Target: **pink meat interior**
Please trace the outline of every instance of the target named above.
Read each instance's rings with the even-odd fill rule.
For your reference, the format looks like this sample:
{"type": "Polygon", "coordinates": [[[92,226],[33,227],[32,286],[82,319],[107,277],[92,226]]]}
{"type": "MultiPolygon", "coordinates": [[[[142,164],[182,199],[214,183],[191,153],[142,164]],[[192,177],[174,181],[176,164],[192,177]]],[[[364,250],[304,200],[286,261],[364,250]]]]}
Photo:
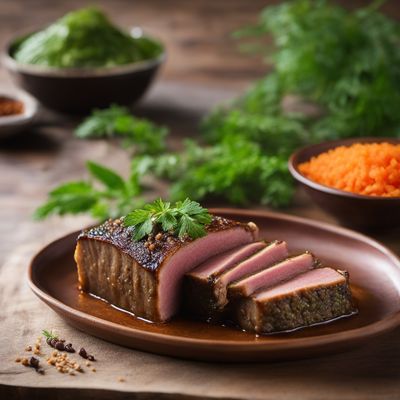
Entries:
{"type": "Polygon", "coordinates": [[[269,287],[292,278],[313,268],[314,264],[313,256],[307,252],[298,256],[289,258],[264,270],[242,279],[231,285],[230,288],[235,290],[239,289],[243,295],[250,295],[260,288],[268,286],[269,287]]]}
{"type": "Polygon", "coordinates": [[[247,275],[265,268],[287,257],[288,253],[287,244],[284,242],[273,242],[264,249],[260,251],[246,260],[240,263],[235,267],[225,272],[219,278],[219,285],[226,286],[230,283],[239,279],[247,275]]]}
{"type": "Polygon", "coordinates": [[[184,274],[200,264],[210,257],[233,248],[252,242],[256,239],[255,234],[241,227],[210,233],[206,236],[198,239],[192,242],[180,249],[168,259],[164,263],[161,267],[159,273],[159,297],[158,302],[160,318],[165,321],[175,315],[178,309],[181,296],[181,287],[184,274]]]}
{"type": "Polygon", "coordinates": [[[256,294],[254,297],[257,301],[262,301],[271,299],[275,297],[290,295],[295,293],[300,290],[307,290],[319,287],[333,285],[345,282],[345,277],[334,269],[326,267],[324,268],[318,268],[304,273],[291,280],[269,289],[263,290],[256,294]]]}
{"type": "Polygon", "coordinates": [[[257,242],[238,247],[218,255],[212,257],[190,272],[190,275],[195,276],[199,278],[207,278],[211,276],[216,275],[234,266],[240,262],[251,256],[262,249],[266,247],[266,242],[257,242]]]}

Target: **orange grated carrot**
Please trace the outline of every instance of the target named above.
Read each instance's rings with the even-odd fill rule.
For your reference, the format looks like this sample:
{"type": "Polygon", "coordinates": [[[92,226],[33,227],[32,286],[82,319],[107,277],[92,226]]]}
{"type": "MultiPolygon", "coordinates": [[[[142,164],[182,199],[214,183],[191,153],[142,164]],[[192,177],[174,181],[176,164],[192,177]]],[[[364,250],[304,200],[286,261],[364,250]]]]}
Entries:
{"type": "Polygon", "coordinates": [[[299,165],[299,171],[308,178],[316,182],[327,186],[346,191],[364,195],[390,197],[400,197],[400,145],[385,143],[357,143],[350,146],[340,146],[320,154],[309,161],[299,165]]]}

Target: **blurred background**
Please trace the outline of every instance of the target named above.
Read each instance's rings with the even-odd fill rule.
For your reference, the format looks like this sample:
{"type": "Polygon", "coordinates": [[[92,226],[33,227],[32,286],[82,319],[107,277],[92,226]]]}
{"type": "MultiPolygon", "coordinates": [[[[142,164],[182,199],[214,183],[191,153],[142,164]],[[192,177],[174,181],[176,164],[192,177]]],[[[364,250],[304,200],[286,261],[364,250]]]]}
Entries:
{"type": "MultiPolygon", "coordinates": [[[[139,25],[147,33],[161,40],[166,47],[167,59],[145,100],[134,106],[135,115],[148,118],[155,123],[169,126],[171,133],[167,140],[171,148],[182,148],[182,139],[189,137],[200,138],[199,127],[202,119],[215,105],[238,96],[253,82],[262,77],[272,68],[272,64],[265,64],[260,55],[242,54],[232,32],[247,25],[257,23],[262,8],[281,2],[261,0],[222,0],[218,1],[196,0],[188,2],[183,0],[157,0],[135,1],[121,0],[105,1],[1,0],[0,5],[0,46],[3,50],[7,43],[21,33],[43,28],[69,12],[92,4],[105,12],[114,24],[126,29],[139,25]]],[[[79,140],[72,134],[83,116],[56,113],[45,108],[41,108],[34,125],[18,134],[0,138],[0,216],[3,222],[0,228],[1,233],[8,236],[8,246],[30,238],[33,232],[45,242],[47,238],[61,235],[61,225],[65,231],[82,226],[82,220],[71,217],[50,219],[46,224],[33,222],[31,217],[35,208],[44,202],[50,189],[66,181],[88,177],[84,165],[88,159],[103,163],[126,177],[129,169],[129,154],[111,141],[97,140],[79,140]],[[16,225],[27,227],[8,234],[16,225]],[[35,232],[47,232],[43,237],[35,232]]],[[[330,221],[334,221],[330,216],[309,205],[308,201],[300,196],[287,212],[330,221]]],[[[383,4],[381,11],[391,17],[400,18],[400,1],[390,0],[383,4]]],[[[366,0],[331,1],[352,11],[372,3],[366,0]]],[[[0,69],[0,89],[13,85],[3,65],[0,69]]],[[[165,186],[155,184],[154,189],[160,193],[165,190],[165,186]]],[[[281,162],[285,169],[288,152],[281,162]]],[[[77,89],[75,98],[80,99],[82,93],[77,89]]],[[[285,139],[280,143],[277,136],[277,145],[285,145],[285,139]]],[[[263,40],[271,44],[271,38],[267,36],[263,40]]],[[[275,180],[278,186],[281,179],[278,174],[275,180]]],[[[293,184],[287,183],[288,190],[292,190],[293,184]]],[[[284,179],[288,180],[288,173],[284,171],[284,179]]],[[[286,151],[294,150],[292,144],[286,151]]]]}
{"type": "MultiPolygon", "coordinates": [[[[62,16],[69,11],[91,5],[97,5],[106,12],[115,23],[127,28],[138,24],[149,33],[158,37],[165,43],[168,54],[168,61],[162,71],[161,79],[176,80],[183,82],[193,82],[206,85],[242,89],[255,79],[262,76],[265,71],[265,66],[258,57],[243,56],[238,50],[238,45],[230,33],[244,25],[256,22],[259,12],[267,5],[279,3],[279,1],[257,0],[248,1],[244,0],[193,0],[189,2],[184,0],[151,0],[141,1],[127,0],[93,1],[70,0],[66,1],[38,0],[2,0],[0,4],[0,43],[4,45],[5,41],[19,31],[28,31],[32,28],[42,27],[62,16]]],[[[400,3],[396,0],[389,0],[381,9],[393,18],[400,18],[400,3]]],[[[365,0],[342,0],[333,2],[344,6],[350,10],[371,3],[365,0]]],[[[1,79],[7,79],[6,73],[1,69],[1,79]]]]}

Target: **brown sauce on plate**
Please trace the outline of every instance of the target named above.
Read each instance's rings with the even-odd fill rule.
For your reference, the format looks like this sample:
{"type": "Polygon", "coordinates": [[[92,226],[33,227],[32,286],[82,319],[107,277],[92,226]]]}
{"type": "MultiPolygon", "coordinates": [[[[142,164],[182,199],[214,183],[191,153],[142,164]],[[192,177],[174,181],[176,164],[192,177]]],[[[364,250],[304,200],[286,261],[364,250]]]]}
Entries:
{"type": "Polygon", "coordinates": [[[96,296],[79,291],[75,284],[75,289],[70,294],[68,301],[73,307],[88,314],[131,328],[177,336],[207,339],[222,340],[230,339],[238,340],[242,337],[246,342],[251,338],[258,341],[265,340],[272,341],[283,338],[303,338],[326,335],[357,328],[367,325],[376,320],[380,313],[380,302],[373,294],[358,286],[350,285],[359,313],[341,317],[312,326],[300,328],[289,332],[282,332],[266,335],[258,335],[254,333],[243,331],[229,323],[219,324],[213,324],[189,319],[179,315],[168,323],[156,323],[139,318],[127,311],[114,306],[96,296]]]}

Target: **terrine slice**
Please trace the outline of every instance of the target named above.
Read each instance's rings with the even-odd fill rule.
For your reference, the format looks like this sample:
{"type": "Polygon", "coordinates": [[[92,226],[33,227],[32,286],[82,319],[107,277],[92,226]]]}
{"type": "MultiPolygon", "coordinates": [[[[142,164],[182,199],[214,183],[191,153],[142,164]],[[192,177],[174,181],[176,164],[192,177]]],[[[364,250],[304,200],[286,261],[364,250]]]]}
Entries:
{"type": "Polygon", "coordinates": [[[227,302],[227,288],[228,284],[244,276],[253,272],[258,271],[288,257],[288,250],[285,242],[276,241],[269,244],[264,248],[251,256],[218,274],[211,274],[200,279],[192,272],[185,274],[184,285],[185,309],[190,314],[208,320],[217,320],[223,315],[227,302]]]}
{"type": "Polygon", "coordinates": [[[214,216],[212,222],[206,226],[207,235],[195,240],[188,238],[180,239],[173,234],[161,233],[136,242],[132,238],[134,228],[124,226],[122,219],[108,221],[100,226],[82,232],[78,239],[75,255],[78,271],[79,284],[82,290],[98,296],[117,306],[133,313],[137,316],[153,321],[166,321],[175,315],[180,305],[183,275],[210,257],[256,240],[258,236],[258,229],[254,223],[246,224],[214,216]]]}
{"type": "Polygon", "coordinates": [[[245,330],[263,334],[284,331],[288,331],[309,326],[352,314],[356,312],[348,282],[348,274],[328,267],[314,269],[304,273],[289,281],[271,288],[259,291],[235,304],[236,322],[245,330]]]}
{"type": "Polygon", "coordinates": [[[298,275],[314,268],[318,263],[311,253],[304,253],[300,255],[288,258],[261,271],[245,277],[233,283],[228,286],[228,297],[230,298],[242,296],[247,296],[253,293],[263,287],[270,287],[276,285],[281,282],[288,280],[298,275]]]}
{"type": "Polygon", "coordinates": [[[267,242],[259,241],[258,242],[250,243],[228,251],[210,258],[187,274],[200,280],[209,280],[219,275],[228,269],[233,267],[242,261],[246,259],[267,246],[267,242]]]}

